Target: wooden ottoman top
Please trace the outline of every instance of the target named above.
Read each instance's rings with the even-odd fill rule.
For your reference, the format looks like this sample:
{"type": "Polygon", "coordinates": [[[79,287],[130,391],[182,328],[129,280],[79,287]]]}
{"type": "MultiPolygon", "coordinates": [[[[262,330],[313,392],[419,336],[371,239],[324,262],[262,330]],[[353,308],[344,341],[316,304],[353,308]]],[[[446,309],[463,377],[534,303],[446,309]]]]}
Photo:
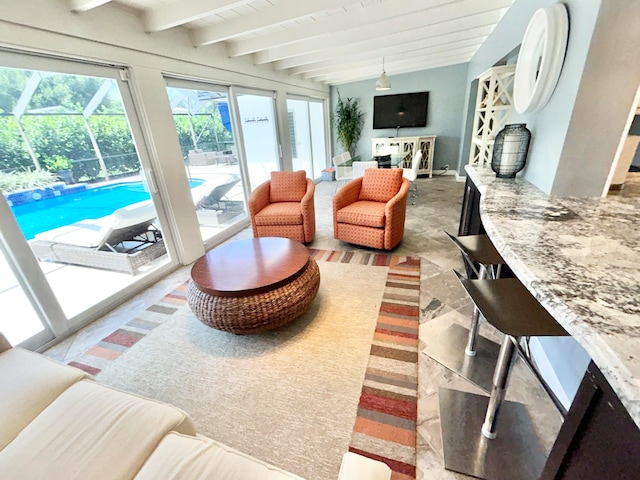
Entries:
{"type": "Polygon", "coordinates": [[[290,283],[302,273],[309,260],[309,253],[306,247],[300,243],[286,238],[264,237],[237,241],[214,248],[194,263],[191,272],[192,280],[199,290],[210,295],[228,297],[241,297],[266,292],[290,283]]]}

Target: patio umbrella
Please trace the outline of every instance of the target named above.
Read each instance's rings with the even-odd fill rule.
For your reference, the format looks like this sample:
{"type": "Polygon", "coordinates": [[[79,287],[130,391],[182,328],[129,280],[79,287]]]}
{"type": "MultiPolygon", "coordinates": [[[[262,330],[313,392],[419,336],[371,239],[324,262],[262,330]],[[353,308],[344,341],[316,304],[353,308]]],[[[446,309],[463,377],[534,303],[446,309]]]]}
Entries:
{"type": "Polygon", "coordinates": [[[217,103],[218,108],[224,128],[231,133],[232,133],[231,119],[230,119],[228,103],[224,102],[217,103]]]}

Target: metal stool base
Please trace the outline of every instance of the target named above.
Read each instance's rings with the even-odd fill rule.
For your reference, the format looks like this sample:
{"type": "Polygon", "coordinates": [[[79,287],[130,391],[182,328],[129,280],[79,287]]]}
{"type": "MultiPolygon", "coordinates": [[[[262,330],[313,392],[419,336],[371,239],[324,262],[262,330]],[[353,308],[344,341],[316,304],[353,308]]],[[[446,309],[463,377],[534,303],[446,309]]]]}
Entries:
{"type": "Polygon", "coordinates": [[[538,480],[546,460],[546,456],[539,442],[531,419],[524,404],[506,401],[502,404],[499,430],[495,439],[489,440],[482,435],[481,429],[488,403],[487,397],[445,388],[439,388],[439,400],[445,469],[488,480],[538,480]]]}
{"type": "Polygon", "coordinates": [[[469,333],[468,329],[458,324],[446,325],[447,321],[433,320],[421,328],[427,328],[427,333],[424,337],[426,346],[423,350],[424,354],[466,379],[487,393],[491,392],[493,376],[499,353],[500,345],[483,337],[478,334],[476,346],[476,356],[470,357],[464,353],[469,333]]]}

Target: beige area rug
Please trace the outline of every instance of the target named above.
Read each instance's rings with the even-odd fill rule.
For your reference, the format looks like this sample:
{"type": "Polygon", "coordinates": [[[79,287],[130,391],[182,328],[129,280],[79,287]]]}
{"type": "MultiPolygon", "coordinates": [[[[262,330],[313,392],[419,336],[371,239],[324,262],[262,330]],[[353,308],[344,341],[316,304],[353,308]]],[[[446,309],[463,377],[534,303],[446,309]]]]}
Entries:
{"type": "Polygon", "coordinates": [[[348,450],[370,351],[373,334],[385,287],[388,267],[320,262],[321,282],[319,293],[306,314],[287,327],[267,334],[239,336],[211,329],[200,323],[186,305],[181,305],[166,322],[156,328],[113,361],[105,362],[97,376],[98,380],[111,386],[172,403],[188,412],[193,418],[200,433],[308,479],[328,480],[337,478],[342,455],[348,450]]]}

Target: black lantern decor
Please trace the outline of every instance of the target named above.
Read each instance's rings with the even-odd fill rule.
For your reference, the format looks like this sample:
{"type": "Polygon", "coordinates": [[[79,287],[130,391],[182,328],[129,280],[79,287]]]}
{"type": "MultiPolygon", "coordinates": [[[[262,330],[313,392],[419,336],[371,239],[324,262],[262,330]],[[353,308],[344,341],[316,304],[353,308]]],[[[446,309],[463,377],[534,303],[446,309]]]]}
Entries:
{"type": "Polygon", "coordinates": [[[496,136],[492,156],[491,167],[498,178],[515,178],[516,174],[524,168],[526,162],[531,136],[531,132],[526,128],[526,124],[507,124],[496,136]]]}

